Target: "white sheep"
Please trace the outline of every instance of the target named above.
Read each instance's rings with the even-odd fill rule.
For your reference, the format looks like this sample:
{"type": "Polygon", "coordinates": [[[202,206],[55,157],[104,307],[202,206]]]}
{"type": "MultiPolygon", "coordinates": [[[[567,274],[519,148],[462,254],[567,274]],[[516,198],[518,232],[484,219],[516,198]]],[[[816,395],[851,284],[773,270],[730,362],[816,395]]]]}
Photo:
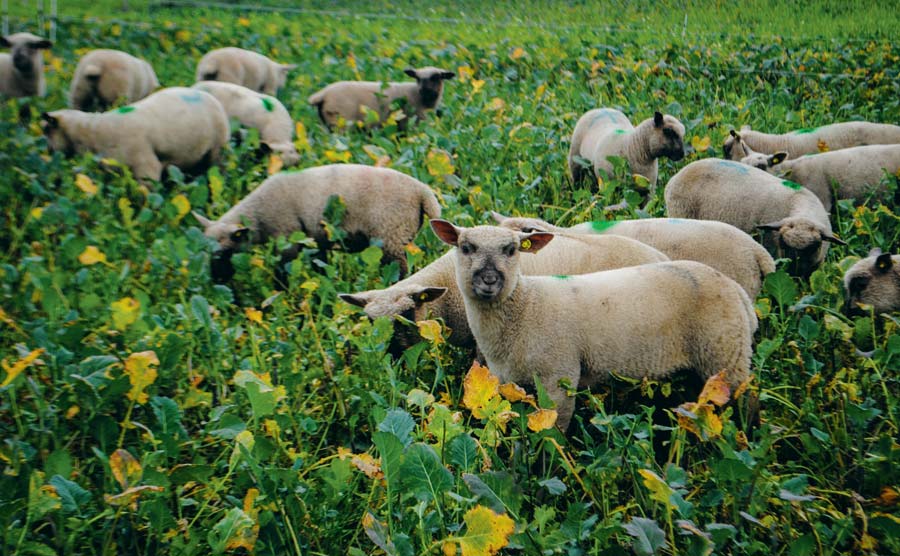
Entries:
{"type": "Polygon", "coordinates": [[[0,46],[12,49],[10,54],[0,54],[0,96],[12,97],[45,96],[46,88],[41,50],[53,47],[51,41],[27,32],[0,37],[0,46]]]}
{"type": "Polygon", "coordinates": [[[441,208],[434,194],[428,186],[412,177],[392,169],[352,164],[336,164],[310,168],[294,172],[284,172],[271,176],[216,221],[211,221],[197,213],[193,214],[203,226],[205,235],[217,241],[219,245],[218,257],[226,259],[245,242],[260,243],[274,237],[287,236],[296,231],[302,231],[317,241],[325,250],[330,244],[323,222],[323,216],[331,198],[339,197],[347,207],[339,227],[348,234],[347,245],[351,251],[359,251],[368,246],[371,240],[380,239],[385,259],[398,261],[402,274],[407,273],[406,248],[418,231],[425,216],[435,218],[440,216],[441,208]]]}
{"type": "Polygon", "coordinates": [[[201,81],[192,86],[213,95],[222,105],[229,118],[234,118],[243,126],[258,129],[261,142],[271,150],[279,154],[285,165],[292,166],[298,163],[300,158],[293,143],[294,133],[294,125],[289,113],[282,103],[274,97],[257,92],[242,86],[222,81],[201,81]]]}
{"type": "Polygon", "coordinates": [[[886,172],[891,175],[896,175],[900,169],[900,144],[893,145],[873,145],[854,147],[804,156],[795,159],[785,160],[786,153],[781,152],[770,155],[755,152],[746,145],[742,145],[747,153],[741,162],[798,183],[810,190],[821,200],[826,209],[830,211],[835,199],[853,199],[862,204],[869,196],[883,201],[885,192],[882,185],[886,172]]]}
{"type": "Polygon", "coordinates": [[[170,164],[188,171],[196,171],[218,162],[223,148],[229,141],[229,123],[221,104],[209,94],[189,88],[174,87],[161,90],[133,104],[103,113],[91,113],[67,109],[42,114],[42,126],[51,151],[59,151],[68,156],[78,153],[91,152],[115,159],[129,167],[136,178],[143,180],[160,180],[165,166],[170,164]]]}
{"type": "Polygon", "coordinates": [[[296,68],[296,64],[280,64],[259,53],[235,47],[226,47],[213,50],[203,56],[197,66],[195,81],[223,81],[237,84],[268,95],[275,95],[279,89],[285,85],[289,71],[296,68]]]}
{"type": "Polygon", "coordinates": [[[629,163],[631,172],[646,177],[652,187],[656,185],[658,174],[658,158],[664,156],[676,161],[684,157],[683,141],[685,129],[682,123],[672,116],[656,112],[653,117],[634,127],[623,113],[614,109],[601,108],[588,111],[578,120],[572,136],[568,160],[569,171],[574,183],[578,184],[590,173],[575,157],[580,157],[590,162],[595,177],[601,170],[611,175],[614,168],[607,158],[611,156],[623,157],[629,163]]]}
{"type": "Polygon", "coordinates": [[[76,68],[70,88],[69,97],[69,108],[85,111],[105,111],[118,101],[128,104],[143,99],[161,85],[151,65],[147,62],[122,51],[109,49],[97,49],[85,54],[80,60],[76,68]]]}
{"type": "Polygon", "coordinates": [[[852,315],[864,315],[870,313],[859,304],[870,305],[875,314],[886,313],[900,311],[900,256],[882,252],[878,248],[871,250],[867,257],[859,261],[847,270],[844,277],[844,284],[846,300],[845,311],[852,315]]]}
{"type": "Polygon", "coordinates": [[[566,430],[574,409],[574,399],[566,394],[565,380],[574,388],[586,388],[605,381],[612,372],[635,378],[659,378],[677,370],[694,369],[704,380],[724,370],[727,383],[734,389],[749,377],[753,334],[757,326],[754,308],[745,291],[734,281],[706,265],[692,261],[663,262],[575,276],[523,276],[520,269],[520,252],[535,253],[555,237],[545,231],[527,234],[493,226],[459,228],[444,220],[432,220],[431,226],[442,240],[456,247],[456,281],[463,298],[470,329],[491,371],[503,381],[530,385],[536,375],[558,408],[560,430],[566,430]]]}
{"type": "Polygon", "coordinates": [[[831,124],[819,127],[806,128],[783,134],[769,134],[751,130],[749,126],[744,126],[739,133],[731,131],[723,146],[724,158],[734,160],[740,160],[746,156],[742,145],[748,146],[755,151],[767,154],[785,152],[790,160],[804,155],[817,153],[824,149],[835,150],[864,145],[889,144],[900,143],[900,126],[895,125],[856,121],[831,124]]]}
{"type": "Polygon", "coordinates": [[[775,263],[768,251],[746,233],[726,223],[708,220],[695,220],[675,218],[653,218],[632,220],[587,222],[566,228],[557,227],[537,218],[517,217],[507,217],[492,211],[493,219],[502,227],[527,233],[538,231],[544,231],[556,234],[597,234],[628,237],[657,249],[672,260],[691,260],[703,263],[721,272],[741,285],[753,300],[758,295],[765,275],[775,270],[775,263]]]}
{"type": "Polygon", "coordinates": [[[359,121],[365,122],[370,127],[378,125],[386,120],[393,109],[402,108],[405,117],[398,122],[398,127],[405,128],[408,119],[414,114],[420,122],[424,119],[426,111],[435,109],[441,100],[443,89],[443,82],[456,76],[453,72],[429,66],[417,69],[407,68],[404,72],[417,81],[413,82],[339,81],[328,85],[308,98],[308,102],[317,108],[320,118],[328,127],[333,128],[337,125],[341,118],[348,123],[359,121]],[[377,121],[367,121],[366,110],[371,110],[378,116],[377,121]],[[392,103],[403,98],[406,104],[402,106],[396,106],[392,103]]]}
{"type": "MultiPolygon", "coordinates": [[[[419,321],[428,318],[440,318],[451,331],[449,342],[460,347],[474,348],[474,340],[467,324],[462,298],[456,284],[453,249],[414,274],[388,288],[340,295],[348,303],[364,308],[366,315],[373,319],[382,316],[393,317],[399,315],[410,321],[419,321]]],[[[584,236],[558,236],[547,248],[521,261],[521,271],[528,275],[560,275],[581,274],[657,262],[667,261],[668,257],[651,247],[632,239],[618,236],[584,236]]],[[[397,353],[419,341],[417,332],[407,327],[396,326],[391,350],[397,353]]]]}
{"type": "Polygon", "coordinates": [[[769,245],[775,249],[779,257],[786,257],[792,260],[792,271],[801,276],[808,276],[825,258],[830,243],[846,244],[833,235],[828,213],[815,194],[796,183],[778,178],[758,169],[737,162],[718,159],[704,159],[689,164],[675,175],[666,186],[665,197],[668,216],[672,217],[722,221],[732,225],[747,233],[757,229],[774,231],[769,245]]]}

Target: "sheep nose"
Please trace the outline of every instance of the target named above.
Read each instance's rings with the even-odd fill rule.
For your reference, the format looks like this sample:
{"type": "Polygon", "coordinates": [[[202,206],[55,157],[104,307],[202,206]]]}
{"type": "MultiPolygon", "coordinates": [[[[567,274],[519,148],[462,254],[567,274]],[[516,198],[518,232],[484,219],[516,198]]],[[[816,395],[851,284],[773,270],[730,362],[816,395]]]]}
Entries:
{"type": "Polygon", "coordinates": [[[481,273],[480,276],[481,281],[486,285],[492,285],[498,282],[499,278],[499,272],[492,270],[486,270],[481,273]]]}

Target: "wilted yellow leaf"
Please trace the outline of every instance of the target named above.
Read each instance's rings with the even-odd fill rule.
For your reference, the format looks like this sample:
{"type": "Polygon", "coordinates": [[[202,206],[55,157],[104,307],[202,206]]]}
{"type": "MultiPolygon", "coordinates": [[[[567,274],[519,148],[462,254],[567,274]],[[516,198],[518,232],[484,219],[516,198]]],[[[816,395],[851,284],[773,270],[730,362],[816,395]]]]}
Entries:
{"type": "Polygon", "coordinates": [[[88,196],[94,196],[98,191],[98,187],[95,185],[90,177],[81,173],[77,173],[75,180],[75,185],[88,196]]]}
{"type": "Polygon", "coordinates": [[[497,553],[508,544],[510,535],[514,532],[515,522],[505,514],[498,514],[486,507],[479,505],[469,510],[463,517],[466,524],[466,534],[453,540],[459,543],[463,556],[492,556],[497,553]]]}
{"type": "Polygon", "coordinates": [[[705,152],[710,148],[711,144],[711,140],[708,135],[701,138],[698,136],[694,136],[691,141],[692,146],[696,152],[705,152]]]}
{"type": "Polygon", "coordinates": [[[129,399],[141,404],[145,403],[148,399],[148,395],[144,391],[147,387],[154,383],[157,377],[157,373],[155,366],[159,366],[159,361],[154,351],[145,351],[143,352],[133,353],[125,360],[125,373],[128,377],[131,384],[131,389],[126,395],[129,399]]]}
{"type": "Polygon", "coordinates": [[[409,243],[404,246],[406,252],[414,256],[423,254],[423,252],[418,246],[413,243],[409,243]]]}
{"type": "Polygon", "coordinates": [[[517,47],[513,49],[514,50],[510,53],[510,57],[512,60],[516,60],[522,58],[525,54],[525,53],[524,49],[520,47],[517,47]]]}
{"type": "Polygon", "coordinates": [[[441,334],[441,326],[439,322],[435,320],[425,320],[417,322],[420,336],[436,346],[444,342],[444,340],[441,334]]]}
{"type": "Polygon", "coordinates": [[[485,80],[473,79],[472,82],[473,94],[476,93],[480,92],[483,88],[485,84],[485,80]]]}
{"type": "Polygon", "coordinates": [[[113,325],[117,330],[124,331],[130,325],[137,321],[140,313],[140,302],[133,298],[129,297],[125,297],[111,304],[113,325]]]}
{"type": "Polygon", "coordinates": [[[39,348],[32,351],[27,355],[15,363],[10,366],[5,359],[0,364],[6,373],[6,376],[2,383],[0,383],[0,388],[7,386],[35,361],[44,352],[44,348],[39,348]]]}
{"type": "Polygon", "coordinates": [[[112,474],[115,479],[123,489],[127,489],[139,482],[142,476],[142,467],[135,457],[125,449],[118,449],[109,457],[109,463],[112,474]]]}
{"type": "Polygon", "coordinates": [[[698,403],[703,404],[707,402],[711,402],[717,406],[721,406],[728,402],[730,395],[730,389],[725,379],[725,374],[723,370],[707,380],[701,393],[698,399],[698,403]]]}
{"type": "Polygon", "coordinates": [[[646,469],[640,469],[639,472],[643,480],[644,485],[650,492],[651,499],[673,508],[676,506],[669,499],[673,493],[672,488],[660,477],[653,471],[646,469]]]}
{"type": "Polygon", "coordinates": [[[105,254],[100,251],[96,246],[90,245],[85,248],[85,249],[78,257],[79,262],[84,265],[88,266],[100,263],[106,263],[107,261],[105,254]]]}
{"type": "Polygon", "coordinates": [[[458,80],[463,83],[467,82],[467,81],[473,77],[474,71],[472,67],[466,66],[458,66],[457,71],[458,80]]]}
{"type": "Polygon", "coordinates": [[[173,197],[171,201],[170,201],[172,205],[176,207],[177,213],[176,222],[181,220],[191,210],[191,206],[189,201],[187,197],[182,194],[178,194],[173,197]]]}
{"type": "Polygon", "coordinates": [[[250,321],[259,324],[263,324],[262,312],[252,307],[245,307],[245,314],[250,321]]]}
{"type": "Polygon", "coordinates": [[[827,143],[823,140],[820,139],[817,143],[817,147],[819,152],[827,152],[831,150],[827,143]]]}
{"type": "Polygon", "coordinates": [[[365,475],[371,479],[380,479],[384,476],[382,471],[380,458],[376,459],[367,453],[353,455],[351,462],[358,470],[362,471],[365,475]]]}
{"type": "Polygon", "coordinates": [[[349,162],[352,154],[348,151],[343,151],[339,152],[334,150],[326,150],[325,155],[329,162],[349,162]]]}
{"type": "Polygon", "coordinates": [[[278,155],[274,153],[270,154],[268,163],[267,170],[268,175],[272,175],[279,172],[283,168],[284,164],[283,159],[278,155]]]}
{"type": "Polygon", "coordinates": [[[295,132],[296,138],[294,142],[295,148],[299,151],[307,151],[311,148],[308,140],[307,133],[305,126],[302,122],[298,121],[295,124],[295,132]]]}
{"type": "Polygon", "coordinates": [[[457,556],[457,546],[454,542],[450,541],[446,541],[442,544],[441,551],[443,556],[457,556]]]}
{"type": "Polygon", "coordinates": [[[250,25],[250,21],[248,18],[244,17],[239,17],[237,21],[240,26],[249,27],[250,25]]]}
{"type": "Polygon", "coordinates": [[[141,495],[146,492],[163,492],[164,488],[159,486],[144,485],[129,488],[117,495],[104,495],[104,499],[110,506],[130,506],[136,510],[136,502],[141,495]]]}
{"type": "Polygon", "coordinates": [[[463,406],[471,410],[474,416],[480,419],[486,416],[483,410],[487,407],[491,399],[499,394],[499,379],[495,376],[491,374],[488,368],[475,361],[469,370],[464,380],[464,393],[462,402],[463,406]]]}
{"type": "Polygon", "coordinates": [[[513,403],[523,400],[530,403],[534,402],[533,396],[528,395],[526,391],[521,387],[514,383],[505,383],[499,387],[499,391],[500,395],[510,402],[513,403]]]}
{"type": "Polygon", "coordinates": [[[552,409],[539,409],[527,416],[527,425],[530,430],[534,432],[538,432],[552,428],[556,422],[558,417],[557,411],[552,409]]]}
{"type": "Polygon", "coordinates": [[[442,149],[431,149],[426,156],[426,167],[430,175],[437,177],[441,177],[446,175],[450,175],[454,173],[454,168],[450,154],[442,149]]]}
{"type": "Polygon", "coordinates": [[[702,440],[707,440],[714,437],[718,437],[721,433],[723,428],[723,424],[720,418],[716,415],[714,407],[710,403],[699,404],[692,402],[688,402],[678,407],[697,416],[692,418],[682,412],[678,413],[678,422],[679,426],[693,433],[702,440]]]}

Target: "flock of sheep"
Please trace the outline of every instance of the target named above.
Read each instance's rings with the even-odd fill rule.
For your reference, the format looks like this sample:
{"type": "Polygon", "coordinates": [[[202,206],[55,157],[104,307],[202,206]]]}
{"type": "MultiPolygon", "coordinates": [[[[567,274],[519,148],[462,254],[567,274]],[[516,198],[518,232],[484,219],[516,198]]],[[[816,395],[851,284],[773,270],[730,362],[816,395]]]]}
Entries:
{"type": "MultiPolygon", "coordinates": [[[[559,427],[566,429],[575,406],[562,383],[585,387],[604,380],[612,370],[633,377],[662,376],[679,369],[693,369],[704,379],[722,371],[732,388],[749,379],[753,335],[758,325],[753,302],[775,263],[770,253],[789,259],[791,272],[806,278],[824,259],[830,243],[844,244],[833,232],[829,216],[837,199],[882,200],[886,175],[900,171],[900,126],[849,121],[775,136],[746,129],[731,134],[724,146],[725,159],[705,159],[687,164],[664,188],[668,218],[591,222],[564,229],[538,219],[492,214],[497,226],[458,227],[442,219],[438,200],[426,184],[395,170],[351,164],[331,165],[273,175],[215,222],[195,213],[207,236],[219,243],[212,264],[227,276],[231,254],[245,246],[301,230],[328,248],[322,221],[328,202],[338,195],[347,207],[342,223],[351,252],[379,240],[386,261],[397,261],[404,279],[385,289],[340,295],[344,301],[362,307],[369,317],[398,317],[392,350],[402,350],[419,338],[399,321],[439,317],[449,327],[451,344],[477,349],[500,380],[528,384],[537,376],[559,408],[559,427]],[[436,235],[454,249],[407,277],[406,250],[427,216],[436,235]],[[762,246],[749,235],[758,229],[764,234],[762,246]]],[[[167,164],[190,171],[216,164],[229,141],[229,118],[259,130],[261,140],[289,166],[298,163],[290,114],[274,96],[293,67],[237,47],[210,51],[199,62],[194,86],[161,88],[149,63],[116,50],[94,50],[80,60],[70,88],[69,108],[41,114],[49,149],[69,154],[92,152],[124,162],[139,180],[160,180],[167,164]]],[[[683,159],[685,127],[675,117],[659,113],[635,126],[619,111],[602,107],[583,114],[574,130],[567,164],[575,185],[611,173],[610,155],[625,158],[632,171],[656,185],[659,158],[683,159]]],[[[324,124],[332,128],[353,124],[371,129],[391,119],[402,129],[425,118],[440,103],[444,82],[455,75],[437,67],[405,70],[414,81],[395,83],[340,81],[308,97],[324,124]]],[[[900,257],[875,250],[845,273],[847,310],[858,311],[866,304],[878,312],[900,310],[900,257]]],[[[50,42],[27,32],[1,38],[12,55],[0,55],[0,95],[12,96],[42,95],[45,88],[40,50],[52,47],[50,42]]]]}

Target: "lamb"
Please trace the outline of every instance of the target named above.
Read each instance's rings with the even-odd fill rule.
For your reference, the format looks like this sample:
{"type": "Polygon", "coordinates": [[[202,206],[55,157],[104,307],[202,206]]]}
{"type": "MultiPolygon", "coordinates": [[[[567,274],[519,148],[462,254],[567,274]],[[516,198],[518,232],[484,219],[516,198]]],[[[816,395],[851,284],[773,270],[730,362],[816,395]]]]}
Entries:
{"type": "MultiPolygon", "coordinates": [[[[420,321],[430,317],[442,319],[451,331],[449,343],[464,348],[475,348],[474,340],[468,326],[462,298],[456,285],[453,249],[407,278],[385,289],[365,291],[353,294],[339,294],[342,300],[363,308],[370,318],[400,316],[410,321],[420,321]]],[[[657,262],[668,261],[667,257],[655,249],[630,238],[615,236],[573,236],[558,236],[547,248],[521,261],[521,271],[528,275],[561,275],[580,274],[657,262]]],[[[409,328],[396,325],[391,349],[392,353],[399,353],[419,340],[417,333],[409,328]]]]}
{"type": "MultiPolygon", "coordinates": [[[[419,230],[424,216],[436,219],[442,212],[436,197],[427,185],[407,175],[391,169],[352,164],[337,164],[310,168],[297,172],[283,172],[270,177],[216,221],[212,221],[195,212],[194,215],[204,228],[205,235],[217,241],[219,246],[217,257],[225,261],[246,242],[261,243],[272,237],[288,236],[295,231],[301,231],[314,238],[324,250],[330,246],[322,219],[329,201],[338,195],[347,207],[340,226],[348,235],[347,247],[352,251],[360,251],[369,245],[370,240],[380,238],[385,259],[398,261],[403,276],[407,270],[405,249],[419,230]]],[[[294,253],[285,253],[287,259],[294,253]]]]}
{"type": "Polygon", "coordinates": [[[109,49],[97,49],[88,53],[81,58],[76,69],[69,91],[69,108],[85,111],[101,111],[109,109],[115,102],[120,100],[127,104],[135,102],[147,96],[161,85],[152,67],[148,62],[121,51],[109,49]]]}
{"type": "Polygon", "coordinates": [[[824,149],[835,150],[864,145],[893,144],[900,143],[900,126],[860,121],[852,121],[832,124],[818,127],[800,129],[784,134],[769,134],[753,131],[745,125],[738,134],[732,130],[723,147],[725,159],[740,160],[747,155],[743,148],[744,144],[756,151],[768,154],[785,151],[789,160],[808,154],[814,154],[824,149]]]}
{"type": "Polygon", "coordinates": [[[572,137],[568,160],[569,170],[574,183],[578,186],[589,173],[575,157],[580,157],[590,161],[594,176],[598,176],[601,170],[611,175],[613,168],[607,157],[618,156],[627,160],[633,173],[643,176],[649,180],[651,187],[655,187],[658,175],[658,158],[664,156],[676,161],[685,157],[683,141],[685,129],[681,122],[672,116],[655,112],[653,118],[643,121],[635,128],[623,113],[615,109],[601,108],[588,111],[578,120],[572,137]]]}
{"type": "Polygon", "coordinates": [[[900,256],[882,252],[876,248],[871,251],[867,257],[859,261],[847,270],[844,277],[844,285],[846,297],[845,312],[851,315],[862,315],[869,314],[859,304],[870,305],[876,314],[900,311],[900,256]]]}
{"type": "Polygon", "coordinates": [[[67,109],[42,114],[42,125],[50,151],[59,151],[68,156],[78,153],[91,152],[115,159],[129,167],[137,179],[159,181],[165,166],[170,164],[188,171],[197,171],[219,161],[222,149],[229,141],[229,123],[221,104],[211,95],[191,88],[174,87],[161,90],[133,104],[103,113],[90,113],[67,109]]]}
{"type": "Polygon", "coordinates": [[[400,107],[404,113],[404,118],[397,123],[400,128],[405,128],[410,117],[415,115],[420,122],[425,118],[425,111],[435,109],[441,100],[444,81],[455,77],[455,73],[434,67],[429,66],[417,69],[408,68],[403,71],[417,81],[397,83],[393,82],[385,83],[370,81],[341,81],[330,84],[308,98],[309,104],[315,106],[323,123],[330,128],[336,127],[342,117],[348,123],[360,121],[371,127],[385,121],[389,117],[395,101],[405,99],[406,105],[400,107]],[[371,110],[378,114],[378,122],[366,122],[366,110],[371,110]]]}
{"type": "Polygon", "coordinates": [[[259,129],[261,141],[271,150],[279,154],[286,166],[296,165],[300,159],[293,142],[294,132],[294,125],[289,113],[282,103],[275,98],[232,83],[221,81],[202,81],[192,86],[214,96],[222,105],[228,117],[237,119],[242,126],[259,129]]]}
{"type": "Polygon", "coordinates": [[[831,210],[835,199],[855,199],[862,204],[869,196],[882,200],[885,192],[881,186],[886,172],[894,176],[900,169],[900,145],[874,145],[855,147],[805,156],[785,161],[786,153],[781,152],[770,155],[755,152],[746,145],[743,146],[747,156],[742,159],[742,163],[751,165],[775,175],[787,178],[802,185],[814,193],[820,199],[827,210],[831,210]],[[831,184],[835,184],[834,191],[831,184]]]}
{"type": "Polygon", "coordinates": [[[775,231],[768,243],[779,256],[792,259],[792,273],[807,277],[825,258],[829,243],[846,244],[833,235],[828,214],[821,202],[812,192],[795,183],[780,179],[758,169],[736,162],[718,159],[703,159],[690,164],[677,173],[666,186],[665,197],[668,216],[674,217],[721,221],[732,225],[747,233],[756,229],[775,231]]]}
{"type": "Polygon", "coordinates": [[[51,41],[27,32],[23,32],[0,37],[0,46],[11,49],[11,54],[0,54],[0,96],[12,97],[45,96],[46,88],[41,50],[53,47],[51,41]]]}
{"type": "Polygon", "coordinates": [[[677,370],[693,369],[705,379],[724,370],[728,385],[735,388],[749,378],[753,334],[758,324],[753,306],[745,291],[735,282],[706,265],[692,261],[664,262],[574,276],[523,276],[520,269],[520,254],[537,252],[555,237],[547,232],[523,233],[492,226],[460,228],[444,220],[431,220],[432,228],[443,241],[458,248],[455,253],[457,285],[462,295],[470,329],[491,371],[503,381],[529,385],[536,375],[557,407],[559,428],[565,432],[574,411],[574,398],[567,396],[563,380],[580,389],[601,383],[613,372],[636,378],[658,378],[677,370]]]}
{"type": "Polygon", "coordinates": [[[253,90],[269,95],[275,95],[279,89],[285,85],[289,71],[296,68],[296,64],[280,64],[259,53],[235,47],[226,47],[213,50],[203,56],[197,66],[195,81],[223,81],[241,85],[253,90]]]}
{"type": "Polygon", "coordinates": [[[492,211],[492,216],[501,227],[527,233],[538,231],[550,232],[556,234],[602,234],[606,237],[624,236],[641,242],[659,250],[672,260],[691,260],[703,263],[723,273],[743,287],[751,299],[755,299],[761,289],[765,275],[775,271],[775,264],[770,254],[748,234],[728,224],[709,220],[692,220],[672,218],[654,218],[620,221],[599,221],[582,223],[568,228],[560,228],[537,218],[507,217],[492,211]]]}

